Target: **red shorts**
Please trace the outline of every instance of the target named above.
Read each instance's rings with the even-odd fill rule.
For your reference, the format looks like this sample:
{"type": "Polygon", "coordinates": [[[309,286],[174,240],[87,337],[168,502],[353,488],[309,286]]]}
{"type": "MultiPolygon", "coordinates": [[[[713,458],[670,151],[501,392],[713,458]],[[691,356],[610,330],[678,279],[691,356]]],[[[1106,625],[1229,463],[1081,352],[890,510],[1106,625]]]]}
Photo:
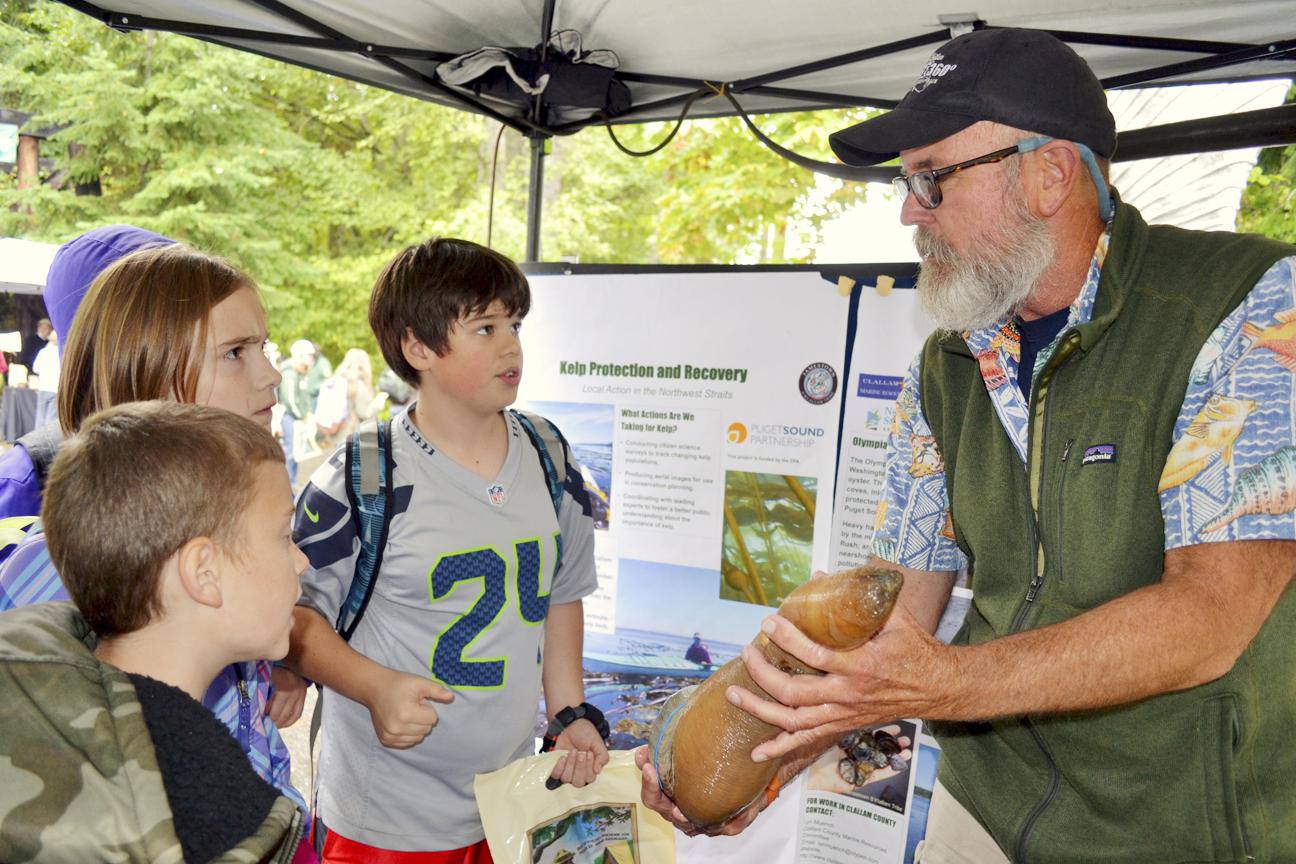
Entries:
{"type": "Polygon", "coordinates": [[[347,838],[330,829],[326,834],[321,864],[493,864],[485,839],[470,846],[452,850],[407,852],[388,850],[370,846],[347,838]]]}

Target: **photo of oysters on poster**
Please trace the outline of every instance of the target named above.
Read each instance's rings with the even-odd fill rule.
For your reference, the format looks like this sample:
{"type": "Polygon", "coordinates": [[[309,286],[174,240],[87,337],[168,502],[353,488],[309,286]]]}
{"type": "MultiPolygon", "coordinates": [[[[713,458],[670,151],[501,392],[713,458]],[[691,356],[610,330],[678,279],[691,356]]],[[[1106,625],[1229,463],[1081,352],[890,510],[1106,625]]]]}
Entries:
{"type": "MultiPolygon", "coordinates": [[[[809,268],[732,272],[600,272],[530,276],[534,303],[523,327],[524,371],[517,407],[551,418],[570,443],[593,507],[599,589],[585,600],[585,697],[606,713],[615,749],[630,749],[644,743],[662,704],[680,688],[698,683],[730,659],[757,633],[761,620],[816,570],[853,566],[834,544],[834,487],[840,485],[837,457],[844,399],[858,392],[856,373],[847,371],[847,331],[855,301],[871,308],[868,286],[842,292],[835,276],[809,268]]],[[[806,841],[825,826],[809,823],[805,773],[746,832],[736,838],[676,837],[679,861],[902,861],[903,840],[893,843],[894,826],[877,819],[850,852],[834,860],[806,841]],[[858,849],[895,847],[894,856],[859,860],[858,849]]],[[[852,362],[863,353],[870,374],[902,375],[925,333],[899,339],[880,321],[867,338],[886,359],[874,357],[857,338],[852,362]]],[[[893,736],[911,764],[923,738],[915,723],[893,736]]],[[[896,291],[895,309],[908,316],[912,291],[896,291]]],[[[868,798],[842,793],[846,806],[874,807],[868,798]]],[[[869,511],[860,524],[871,529],[872,503],[853,502],[869,511]]],[[[906,805],[916,771],[904,773],[906,805]]],[[[881,735],[867,740],[883,750],[893,746],[881,735]]],[[[851,753],[864,757],[863,733],[851,753]]],[[[893,809],[882,809],[893,822],[904,819],[893,809]]],[[[831,822],[826,829],[836,834],[846,825],[831,822]]]]}

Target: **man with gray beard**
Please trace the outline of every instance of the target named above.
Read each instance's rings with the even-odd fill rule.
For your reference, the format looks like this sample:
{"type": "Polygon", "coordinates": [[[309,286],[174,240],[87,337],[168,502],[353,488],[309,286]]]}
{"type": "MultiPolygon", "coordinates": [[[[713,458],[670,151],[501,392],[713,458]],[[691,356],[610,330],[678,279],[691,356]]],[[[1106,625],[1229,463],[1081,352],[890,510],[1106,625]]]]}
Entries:
{"type": "MultiPolygon", "coordinates": [[[[748,650],[743,656],[754,681],[777,702],[731,687],[729,700],[786,732],[752,751],[754,761],[787,756],[782,781],[851,730],[915,716],[930,721],[943,750],[919,862],[1296,862],[1296,637],[1296,380],[1296,248],[1255,237],[1151,226],[1106,183],[1117,136],[1101,85],[1076,52],[1044,32],[995,28],[965,34],[940,47],[896,109],[833,135],[833,149],[845,162],[868,165],[900,157],[901,221],[917,226],[921,302],[939,324],[910,368],[898,400],[872,551],[873,563],[901,570],[906,579],[897,609],[880,635],[860,649],[839,653],[814,644],[778,614],[764,622],[768,638],[825,676],[789,676],[748,650]],[[975,596],[951,646],[931,637],[959,571],[965,567],[975,596]]],[[[642,790],[646,804],[682,824],[648,765],[642,790]]],[[[770,796],[763,796],[721,830],[742,831],[770,796]]]]}

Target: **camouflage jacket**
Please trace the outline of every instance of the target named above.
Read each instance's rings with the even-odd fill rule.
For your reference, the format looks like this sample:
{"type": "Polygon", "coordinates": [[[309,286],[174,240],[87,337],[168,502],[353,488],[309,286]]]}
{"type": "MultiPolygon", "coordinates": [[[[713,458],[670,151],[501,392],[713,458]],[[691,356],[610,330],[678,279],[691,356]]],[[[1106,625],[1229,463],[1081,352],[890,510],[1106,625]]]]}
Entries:
{"type": "MultiPolygon", "coordinates": [[[[71,603],[48,603],[0,613],[0,803],[0,862],[182,862],[183,856],[156,756],[133,685],[123,672],[97,661],[91,653],[96,638],[71,603]]],[[[280,795],[256,832],[219,857],[213,863],[291,862],[301,837],[304,817],[290,799],[280,795]]]]}

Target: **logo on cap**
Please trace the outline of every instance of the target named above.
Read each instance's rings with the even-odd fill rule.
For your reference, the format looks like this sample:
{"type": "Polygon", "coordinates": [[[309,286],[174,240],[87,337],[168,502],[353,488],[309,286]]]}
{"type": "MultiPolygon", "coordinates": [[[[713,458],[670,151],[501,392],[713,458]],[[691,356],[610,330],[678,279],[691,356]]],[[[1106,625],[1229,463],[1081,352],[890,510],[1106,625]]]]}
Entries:
{"type": "Polygon", "coordinates": [[[921,93],[947,74],[957,68],[959,64],[948,64],[943,62],[944,58],[941,53],[934,53],[911,88],[912,92],[921,93]]]}

